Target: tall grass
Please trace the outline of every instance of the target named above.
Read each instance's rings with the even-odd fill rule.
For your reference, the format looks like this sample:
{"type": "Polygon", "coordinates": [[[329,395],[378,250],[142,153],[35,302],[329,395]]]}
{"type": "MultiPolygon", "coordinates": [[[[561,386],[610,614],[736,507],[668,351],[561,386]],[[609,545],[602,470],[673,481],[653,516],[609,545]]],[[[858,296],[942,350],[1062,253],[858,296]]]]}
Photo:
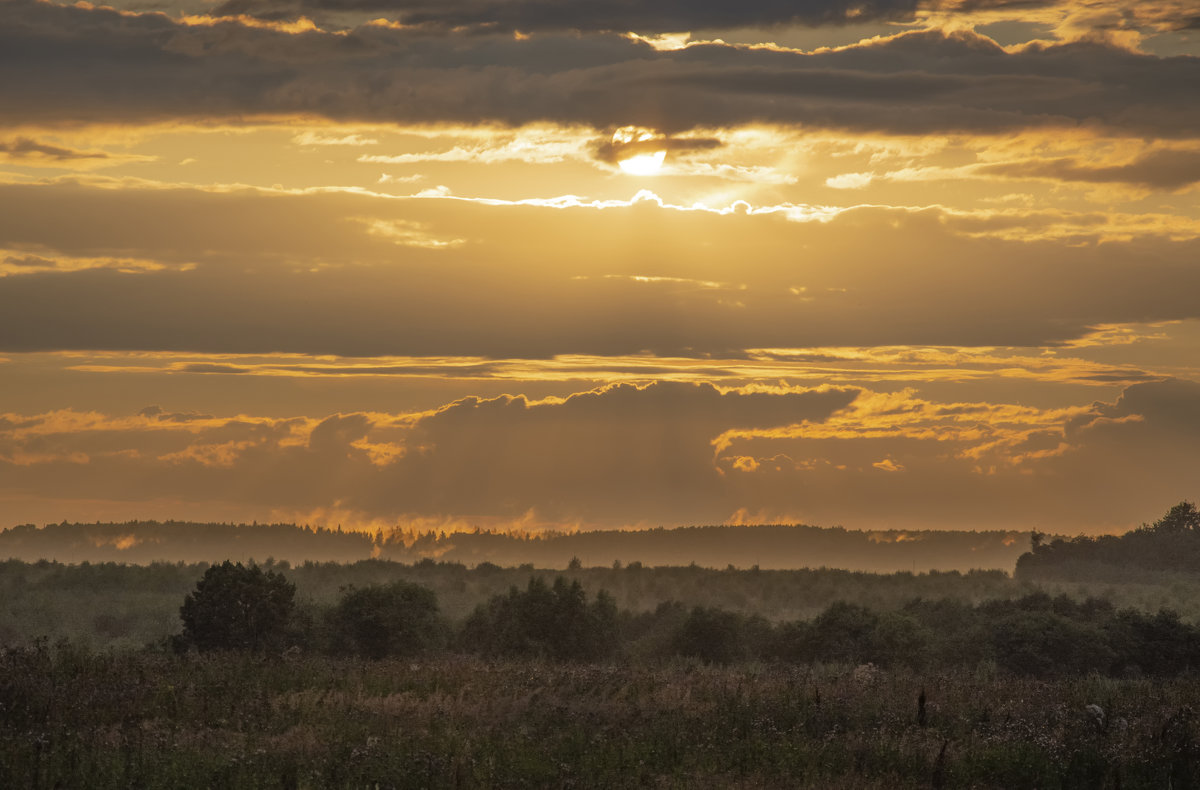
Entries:
{"type": "Polygon", "coordinates": [[[972,671],[928,674],[833,665],[797,666],[750,664],[722,668],[684,661],[655,665],[559,665],[534,661],[490,661],[450,655],[431,661],[364,661],[318,657],[283,660],[234,655],[104,654],[44,643],[0,654],[0,787],[273,787],[520,788],[530,787],[1123,788],[1187,787],[1200,780],[1197,717],[1190,707],[1200,696],[1200,678],[1154,681],[1092,677],[1047,681],[1012,678],[986,664],[972,671]],[[1103,726],[1084,709],[1090,703],[1105,708],[1103,726]],[[917,718],[921,690],[926,694],[924,722],[917,718]]]}

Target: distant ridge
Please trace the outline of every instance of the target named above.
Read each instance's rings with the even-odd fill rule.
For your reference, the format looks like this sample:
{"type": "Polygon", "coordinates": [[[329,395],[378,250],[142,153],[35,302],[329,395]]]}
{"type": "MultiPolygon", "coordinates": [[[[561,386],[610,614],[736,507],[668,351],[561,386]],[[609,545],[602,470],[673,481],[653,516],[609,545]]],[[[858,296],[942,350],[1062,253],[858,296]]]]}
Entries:
{"type": "Polygon", "coordinates": [[[639,563],[649,566],[684,565],[773,569],[826,567],[878,572],[989,569],[1011,571],[1030,541],[1030,533],[1011,531],[867,531],[797,525],[701,526],[620,531],[606,530],[526,535],[478,530],[474,532],[417,532],[400,529],[372,534],[290,524],[245,524],[133,521],[122,523],[59,523],[40,528],[27,524],[0,531],[0,557],[29,561],[150,563],[155,562],[217,562],[225,559],[350,562],[375,557],[411,563],[426,559],[475,565],[486,562],[502,566],[532,565],[541,568],[564,568],[575,559],[585,566],[639,563]]]}

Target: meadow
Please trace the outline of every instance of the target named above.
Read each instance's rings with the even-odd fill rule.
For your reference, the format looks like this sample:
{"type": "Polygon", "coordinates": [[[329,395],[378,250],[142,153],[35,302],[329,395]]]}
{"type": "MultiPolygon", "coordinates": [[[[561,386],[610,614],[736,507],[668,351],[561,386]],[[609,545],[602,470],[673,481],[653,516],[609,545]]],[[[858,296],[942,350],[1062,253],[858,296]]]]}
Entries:
{"type": "Polygon", "coordinates": [[[1172,788],[1200,787],[1200,582],[1184,568],[1170,572],[1086,570],[1077,556],[1108,545],[1080,540],[1048,544],[1034,570],[878,574],[828,569],[787,570],[570,564],[566,571],[429,560],[241,564],[0,562],[0,787],[425,788],[1172,788]],[[1066,558],[1058,578],[1044,557],[1066,558]]]}
{"type": "Polygon", "coordinates": [[[720,666],[682,659],[651,666],[617,662],[578,664],[528,660],[487,660],[462,655],[375,661],[308,656],[271,658],[235,653],[176,656],[146,652],[118,655],[43,644],[0,653],[0,785],[8,787],[501,788],[543,787],[1104,788],[1185,788],[1200,780],[1196,703],[1200,679],[1191,676],[1159,681],[1091,676],[1045,680],[1015,678],[985,663],[969,671],[925,673],[850,665],[755,663],[720,666]],[[1100,705],[1103,719],[1087,708],[1100,705]]]}

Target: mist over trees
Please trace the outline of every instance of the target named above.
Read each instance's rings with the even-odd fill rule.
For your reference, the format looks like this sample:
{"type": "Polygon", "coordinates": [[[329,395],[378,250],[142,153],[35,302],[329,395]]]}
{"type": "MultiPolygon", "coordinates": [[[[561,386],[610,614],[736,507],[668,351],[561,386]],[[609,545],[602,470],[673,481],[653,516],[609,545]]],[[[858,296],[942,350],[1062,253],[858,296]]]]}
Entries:
{"type": "Polygon", "coordinates": [[[1091,598],[1083,601],[1040,593],[973,604],[964,600],[911,600],[887,612],[839,599],[809,620],[773,621],[720,607],[688,606],[676,601],[663,602],[652,612],[619,611],[611,595],[600,589],[592,599],[577,579],[531,577],[523,590],[514,586],[483,603],[461,621],[443,619],[433,590],[406,582],[344,589],[338,601],[306,616],[293,606],[294,587],[281,573],[227,563],[209,568],[181,606],[182,633],[172,640],[174,651],[234,651],[276,655],[292,652],[356,656],[371,660],[452,652],[494,657],[590,663],[606,661],[653,663],[679,657],[717,665],[760,661],[810,665],[820,663],[942,670],[990,664],[1019,677],[1063,677],[1091,673],[1113,676],[1174,676],[1193,670],[1200,652],[1200,629],[1167,609],[1152,613],[1116,608],[1110,601],[1091,598]]]}
{"type": "MultiPolygon", "coordinates": [[[[430,787],[654,785],[665,776],[681,786],[717,786],[742,776],[745,786],[840,786],[1146,788],[1195,786],[1200,777],[1200,721],[1193,713],[1200,646],[1200,574],[1183,559],[1169,573],[1138,566],[1132,583],[1063,581],[1054,572],[1102,567],[1073,557],[1109,543],[1032,536],[1029,543],[1048,571],[1038,578],[993,571],[876,574],[832,569],[771,570],[758,567],[647,566],[637,560],[597,565],[576,556],[558,570],[446,561],[254,562],[119,564],[0,561],[0,782],[6,786],[363,786],[430,787]]],[[[1165,545],[1183,553],[1200,524],[1196,508],[1185,502],[1124,539],[1146,551],[1144,563],[1165,545]]]]}
{"type": "Polygon", "coordinates": [[[372,557],[375,537],[365,533],[290,524],[244,524],[138,521],[119,523],[70,523],[64,522],[39,527],[32,524],[20,525],[0,531],[0,557],[30,561],[55,560],[66,563],[93,562],[114,562],[147,564],[153,562],[217,562],[271,557],[293,561],[313,560],[351,562],[372,557]]]}
{"type": "Polygon", "coordinates": [[[297,564],[308,560],[350,562],[372,558],[411,563],[429,559],[473,565],[486,562],[501,566],[531,564],[543,568],[566,568],[574,557],[585,566],[638,562],[651,566],[695,564],[713,568],[757,566],[764,569],[832,567],[877,572],[988,569],[1010,570],[1028,543],[1030,533],[995,531],[869,531],[794,525],[711,526],[521,534],[477,530],[469,532],[413,531],[400,528],[369,533],[289,524],[212,524],[138,521],[122,523],[23,525],[0,531],[0,556],[31,561],[148,563],[158,561],[209,562],[273,558],[297,564]]]}
{"type": "Polygon", "coordinates": [[[506,595],[495,596],[486,605],[481,605],[466,619],[457,643],[464,650],[496,656],[542,657],[573,661],[595,661],[610,657],[616,652],[618,645],[617,609],[613,597],[603,590],[598,592],[594,601],[590,601],[579,581],[557,576],[549,587],[542,578],[532,577],[524,591],[512,587],[506,595]]]}

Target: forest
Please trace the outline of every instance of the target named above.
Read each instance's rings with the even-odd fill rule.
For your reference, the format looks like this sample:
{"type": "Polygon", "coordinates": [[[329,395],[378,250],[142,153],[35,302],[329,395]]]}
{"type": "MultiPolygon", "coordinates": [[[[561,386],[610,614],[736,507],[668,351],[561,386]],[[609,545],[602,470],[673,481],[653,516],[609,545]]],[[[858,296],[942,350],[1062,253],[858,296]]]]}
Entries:
{"type": "Polygon", "coordinates": [[[345,588],[333,604],[302,609],[295,605],[295,587],[282,572],[227,562],[209,567],[179,608],[182,631],[166,640],[172,652],[246,651],[261,654],[347,654],[373,659],[458,653],[489,657],[584,662],[616,660],[652,663],[679,656],[719,664],[772,661],[796,664],[835,663],[916,669],[972,668],[985,661],[1014,674],[1042,678],[1093,673],[1115,677],[1172,676],[1188,673],[1200,656],[1200,630],[1167,609],[1152,613],[1114,607],[1110,601],[1092,598],[1082,601],[1040,593],[972,605],[962,600],[913,598],[898,608],[881,612],[839,599],[810,620],[772,622],[761,616],[671,601],[639,614],[620,609],[605,589],[591,597],[578,579],[531,577],[523,589],[513,586],[481,603],[461,621],[444,618],[432,589],[408,582],[345,588]]]}
{"type": "Polygon", "coordinates": [[[40,526],[25,524],[0,531],[0,557],[33,561],[147,563],[159,561],[189,563],[273,558],[290,562],[351,562],[373,558],[408,563],[429,559],[473,565],[484,562],[505,566],[532,564],[540,568],[565,568],[573,558],[589,566],[637,562],[650,566],[757,567],[775,569],[828,567],[877,572],[990,569],[1010,570],[1029,542],[1029,534],[1009,531],[869,531],[799,525],[703,526],[633,530],[515,533],[482,530],[462,531],[417,530],[400,527],[368,533],[327,526],[136,521],[123,523],[63,523],[40,526]]]}
{"type": "MultiPolygon", "coordinates": [[[[1200,781],[1200,719],[1189,704],[1200,690],[1197,566],[1177,562],[1168,573],[1082,581],[1084,564],[1102,562],[1101,540],[1046,540],[1035,532],[1013,575],[1001,571],[868,573],[863,571],[645,565],[637,561],[593,567],[574,557],[562,569],[435,561],[153,563],[146,565],[7,560],[0,573],[0,786],[443,787],[1189,787],[1200,781]]],[[[1148,551],[1192,537],[1200,522],[1191,503],[1124,537],[1148,551]]]]}
{"type": "Polygon", "coordinates": [[[1045,535],[1036,532],[1031,535],[1031,550],[1018,557],[1015,573],[1026,578],[1082,579],[1129,582],[1146,579],[1161,579],[1163,574],[1193,575],[1200,572],[1200,512],[1194,504],[1186,501],[1174,506],[1157,521],[1120,535],[1080,536],[1069,540],[1062,538],[1047,539],[1045,535]]]}

